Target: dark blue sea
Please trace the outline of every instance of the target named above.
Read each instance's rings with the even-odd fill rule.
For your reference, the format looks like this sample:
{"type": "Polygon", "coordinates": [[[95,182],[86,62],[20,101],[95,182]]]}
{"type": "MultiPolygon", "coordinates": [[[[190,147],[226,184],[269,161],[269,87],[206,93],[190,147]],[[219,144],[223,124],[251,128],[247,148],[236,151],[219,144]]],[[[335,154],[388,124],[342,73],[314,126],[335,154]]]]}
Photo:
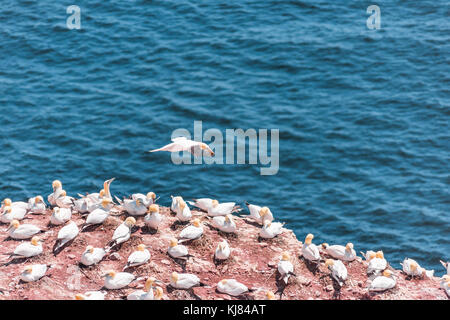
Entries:
{"type": "Polygon", "coordinates": [[[0,197],[21,200],[38,194],[49,195],[53,179],[60,179],[70,195],[98,191],[104,179],[116,177],[111,192],[119,196],[152,190],[161,196],[160,204],[169,204],[170,195],[181,195],[185,198],[212,197],[224,201],[249,202],[269,206],[278,220],[285,222],[303,242],[306,233],[314,233],[316,243],[344,244],[353,241],[356,250],[383,250],[389,262],[396,268],[405,257],[417,259],[421,265],[443,274],[439,259],[450,260],[450,90],[450,4],[442,0],[402,1],[256,1],[239,0],[215,1],[74,0],[69,2],[50,0],[2,1],[0,9],[0,197]],[[171,133],[179,127],[193,131],[194,120],[203,120],[203,129],[279,129],[279,173],[271,176],[260,176],[260,165],[174,165],[169,153],[147,153],[170,142],[171,133]],[[66,8],[73,4],[81,7],[81,29],[68,30],[66,8]],[[366,7],[376,3],[381,9],[381,29],[368,29],[366,7]]]}

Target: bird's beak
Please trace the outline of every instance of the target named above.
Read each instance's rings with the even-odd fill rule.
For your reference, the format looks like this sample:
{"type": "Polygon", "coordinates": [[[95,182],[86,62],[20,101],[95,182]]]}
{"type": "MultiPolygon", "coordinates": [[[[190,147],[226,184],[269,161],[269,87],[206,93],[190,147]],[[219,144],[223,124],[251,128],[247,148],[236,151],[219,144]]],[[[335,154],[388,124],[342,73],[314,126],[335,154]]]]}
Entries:
{"type": "Polygon", "coordinates": [[[7,233],[12,227],[11,225],[9,226],[8,227],[6,230],[7,233]]]}
{"type": "Polygon", "coordinates": [[[215,154],[215,153],[211,151],[211,156],[214,156],[215,154]]]}

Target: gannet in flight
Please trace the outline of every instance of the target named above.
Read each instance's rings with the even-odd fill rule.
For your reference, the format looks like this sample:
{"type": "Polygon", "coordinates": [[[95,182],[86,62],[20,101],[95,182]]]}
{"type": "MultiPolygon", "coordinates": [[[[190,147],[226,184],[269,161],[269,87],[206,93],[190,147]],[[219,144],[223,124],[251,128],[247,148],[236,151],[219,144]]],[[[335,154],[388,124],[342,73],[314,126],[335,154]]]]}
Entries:
{"type": "Polygon", "coordinates": [[[406,274],[413,277],[421,277],[432,278],[434,274],[434,270],[426,270],[419,265],[415,260],[407,258],[406,257],[402,263],[401,263],[403,271],[406,274]]]}
{"type": "Polygon", "coordinates": [[[277,269],[280,275],[280,278],[283,279],[284,283],[287,285],[289,277],[295,273],[293,273],[294,269],[293,265],[290,260],[290,256],[288,252],[284,252],[282,255],[280,262],[278,264],[277,269]]]}
{"type": "Polygon", "coordinates": [[[104,300],[105,296],[105,293],[100,291],[89,291],[82,294],[76,294],[75,299],[78,300],[104,300]]]}
{"type": "Polygon", "coordinates": [[[48,197],[48,202],[49,202],[51,206],[56,206],[56,199],[60,197],[61,193],[63,190],[61,181],[57,180],[54,180],[52,184],[53,193],[51,193],[48,197]]]}
{"type": "Polygon", "coordinates": [[[204,143],[191,140],[184,137],[179,137],[171,139],[172,143],[169,144],[161,148],[148,151],[150,152],[165,151],[172,152],[176,152],[187,151],[196,156],[200,156],[204,150],[207,155],[214,156],[214,153],[208,145],[204,143]]]}
{"type": "Polygon", "coordinates": [[[61,225],[65,223],[71,219],[72,213],[71,209],[70,208],[66,208],[54,207],[53,210],[52,214],[50,218],[50,223],[54,225],[61,225]]]}
{"type": "Polygon", "coordinates": [[[217,216],[212,219],[212,226],[223,232],[228,233],[235,233],[237,232],[237,228],[236,223],[235,223],[231,214],[227,214],[226,216],[217,216]]]}
{"type": "Polygon", "coordinates": [[[384,270],[382,275],[378,276],[375,278],[373,280],[370,284],[368,290],[371,291],[381,292],[395,287],[396,283],[396,280],[391,270],[384,270]]]}
{"type": "Polygon", "coordinates": [[[144,222],[146,226],[155,230],[157,230],[159,225],[162,221],[163,220],[163,216],[159,213],[159,206],[155,204],[151,204],[148,209],[147,214],[144,218],[144,222]]]}
{"type": "Polygon", "coordinates": [[[214,258],[217,260],[225,260],[229,258],[230,254],[230,248],[228,242],[225,240],[223,240],[223,241],[219,243],[215,251],[214,258]]]}
{"type": "Polygon", "coordinates": [[[13,220],[10,224],[6,231],[11,238],[13,239],[22,240],[31,238],[38,233],[42,232],[42,230],[38,227],[34,225],[30,224],[26,224],[20,225],[19,221],[17,220],[13,220]]]}
{"type": "Polygon", "coordinates": [[[46,205],[42,196],[37,196],[33,198],[30,198],[28,202],[29,212],[32,214],[44,214],[46,210],[46,205]]]}
{"type": "Polygon", "coordinates": [[[136,223],[136,219],[133,217],[128,217],[124,222],[117,227],[113,234],[112,239],[105,250],[108,252],[114,247],[117,245],[126,241],[131,237],[131,232],[133,227],[136,223]]]}
{"type": "Polygon", "coordinates": [[[192,225],[190,225],[185,228],[180,232],[179,237],[179,243],[182,243],[188,241],[197,239],[201,237],[203,233],[203,228],[201,224],[199,219],[195,219],[192,221],[192,225]]]}
{"type": "Polygon", "coordinates": [[[123,288],[128,286],[135,278],[133,274],[125,272],[120,272],[116,273],[116,272],[111,270],[104,274],[103,277],[105,277],[104,287],[108,289],[114,290],[123,288]]]}
{"type": "Polygon", "coordinates": [[[53,251],[55,254],[63,247],[68,243],[74,239],[75,239],[79,232],[79,231],[78,227],[74,221],[69,221],[64,227],[59,230],[56,242],[55,243],[53,251]]]}
{"type": "Polygon", "coordinates": [[[340,287],[342,287],[347,278],[347,270],[345,266],[342,262],[343,261],[339,260],[327,259],[325,263],[325,264],[331,272],[331,275],[334,280],[338,283],[340,287]]]}
{"type": "Polygon", "coordinates": [[[146,249],[146,245],[145,244],[142,244],[138,245],[137,250],[132,253],[128,258],[127,263],[123,269],[124,270],[128,269],[128,268],[142,265],[149,261],[151,256],[150,252],[146,249]]]}
{"type": "Polygon", "coordinates": [[[188,249],[186,246],[178,244],[178,241],[175,239],[171,239],[170,242],[169,246],[168,251],[169,256],[176,259],[185,259],[189,256],[188,249]]]}
{"type": "Polygon", "coordinates": [[[224,293],[233,296],[239,296],[245,293],[249,292],[249,291],[248,287],[234,279],[222,279],[217,285],[217,290],[222,293],[224,293]]]}
{"type": "Polygon", "coordinates": [[[14,220],[20,220],[24,219],[25,216],[27,212],[28,211],[22,208],[18,207],[13,208],[9,206],[5,206],[0,216],[0,222],[5,223],[9,223],[14,220]]]}
{"type": "Polygon", "coordinates": [[[309,261],[317,264],[320,260],[320,254],[318,249],[316,245],[312,243],[312,239],[314,238],[314,234],[308,234],[305,239],[305,243],[303,245],[302,250],[302,254],[305,259],[309,261]]]}
{"type": "Polygon", "coordinates": [[[356,259],[356,253],[354,249],[353,250],[353,245],[352,243],[348,243],[345,247],[341,245],[333,245],[329,246],[327,243],[323,243],[322,246],[326,253],[332,257],[336,259],[342,260],[345,261],[352,261],[356,259]]]}
{"type": "Polygon", "coordinates": [[[36,264],[25,267],[21,275],[20,274],[20,279],[25,282],[31,282],[36,281],[42,278],[45,274],[47,270],[47,265],[43,264],[36,264]]]}
{"type": "Polygon", "coordinates": [[[89,245],[88,245],[82,255],[80,261],[80,263],[86,266],[90,266],[96,264],[102,260],[106,254],[106,251],[102,248],[94,248],[93,246],[89,245]]]}
{"type": "Polygon", "coordinates": [[[186,290],[194,287],[203,285],[200,281],[200,280],[196,275],[192,274],[184,273],[178,274],[177,272],[173,272],[171,276],[171,280],[170,284],[173,288],[186,290]]]}
{"type": "Polygon", "coordinates": [[[213,217],[218,216],[224,216],[228,214],[236,213],[242,210],[239,206],[236,206],[234,202],[219,203],[217,200],[212,200],[211,205],[207,212],[209,216],[213,217]]]}
{"type": "Polygon", "coordinates": [[[10,259],[25,258],[33,257],[38,255],[42,253],[43,249],[41,239],[34,235],[30,242],[25,242],[20,244],[16,247],[14,251],[9,257],[10,259]]]}
{"type": "Polygon", "coordinates": [[[253,220],[262,225],[265,223],[263,222],[267,220],[271,222],[274,220],[273,215],[269,208],[267,207],[262,207],[245,202],[249,210],[250,214],[251,215],[247,216],[249,218],[253,220]]]}

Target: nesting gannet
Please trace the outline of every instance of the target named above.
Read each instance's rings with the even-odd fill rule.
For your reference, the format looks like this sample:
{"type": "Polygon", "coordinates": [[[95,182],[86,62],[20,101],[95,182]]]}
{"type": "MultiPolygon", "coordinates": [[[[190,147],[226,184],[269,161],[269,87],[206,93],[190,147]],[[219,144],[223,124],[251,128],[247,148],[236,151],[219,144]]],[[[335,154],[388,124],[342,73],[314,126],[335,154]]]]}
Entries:
{"type": "Polygon", "coordinates": [[[354,249],[353,250],[353,245],[352,243],[348,243],[345,247],[341,245],[332,245],[330,246],[326,243],[322,243],[322,247],[328,255],[336,259],[342,260],[345,261],[352,261],[356,259],[356,253],[354,249]]]}
{"type": "Polygon", "coordinates": [[[214,258],[217,260],[225,260],[229,258],[231,251],[228,242],[225,240],[223,240],[223,241],[219,243],[215,251],[214,258]]]}
{"type": "Polygon", "coordinates": [[[30,224],[22,224],[21,226],[18,220],[13,220],[10,224],[6,231],[11,238],[21,240],[27,239],[31,238],[38,233],[42,232],[42,230],[38,227],[34,225],[30,224]]]}
{"type": "Polygon", "coordinates": [[[320,254],[318,249],[316,245],[312,243],[312,239],[314,238],[314,234],[308,234],[305,239],[305,243],[303,245],[302,250],[302,254],[305,259],[309,261],[317,264],[320,260],[320,254]]]}
{"type": "Polygon", "coordinates": [[[124,268],[123,270],[127,269],[128,268],[142,265],[149,261],[151,257],[151,255],[145,244],[142,244],[138,245],[137,250],[132,253],[128,258],[127,263],[124,268]]]}
{"type": "Polygon", "coordinates": [[[192,221],[192,225],[190,225],[185,228],[180,232],[179,237],[179,243],[197,239],[201,237],[203,233],[203,228],[201,224],[199,219],[195,219],[192,221]]]}
{"type": "Polygon", "coordinates": [[[170,284],[173,288],[180,289],[189,289],[198,286],[202,285],[199,278],[195,275],[193,274],[183,273],[179,274],[175,272],[173,272],[171,276],[171,280],[170,284]]]}
{"type": "Polygon", "coordinates": [[[28,203],[22,201],[12,202],[12,200],[8,198],[7,198],[2,201],[2,205],[0,209],[0,212],[2,212],[5,207],[10,207],[13,209],[22,209],[27,211],[29,208],[29,207],[28,203]]]}
{"type": "Polygon", "coordinates": [[[171,207],[171,211],[174,213],[176,213],[180,202],[185,200],[180,196],[171,196],[172,200],[171,207]]]}
{"type": "Polygon", "coordinates": [[[110,214],[109,205],[111,204],[112,200],[108,198],[103,198],[101,202],[101,208],[96,209],[90,213],[87,217],[85,222],[82,227],[82,231],[92,225],[101,224],[108,218],[110,214]]]}
{"type": "Polygon", "coordinates": [[[365,252],[367,253],[360,252],[362,256],[363,256],[366,261],[370,261],[372,259],[376,257],[376,252],[372,251],[373,250],[369,250],[367,251],[365,252]]]}
{"type": "Polygon", "coordinates": [[[105,296],[105,293],[100,291],[89,291],[82,294],[76,294],[75,299],[78,300],[104,300],[105,296]]]}
{"type": "Polygon", "coordinates": [[[376,254],[375,258],[370,259],[369,262],[367,270],[367,274],[378,274],[387,268],[387,262],[385,258],[384,260],[384,255],[382,251],[377,251],[376,254]]]}
{"type": "Polygon", "coordinates": [[[145,225],[152,229],[157,230],[159,225],[162,221],[163,220],[163,216],[159,213],[159,206],[155,204],[151,204],[149,207],[147,215],[144,217],[144,221],[145,225]]]}
{"type": "Polygon", "coordinates": [[[54,180],[52,184],[53,193],[50,194],[47,199],[51,206],[56,206],[56,199],[59,198],[63,190],[61,181],[57,180],[54,180]]]}
{"type": "Polygon", "coordinates": [[[59,230],[56,242],[55,243],[53,251],[55,253],[61,248],[68,243],[74,239],[75,239],[79,232],[79,231],[78,227],[74,221],[70,221],[63,227],[59,230]]]}
{"type": "Polygon", "coordinates": [[[111,290],[120,289],[128,286],[135,278],[133,274],[125,272],[116,272],[111,270],[104,274],[103,277],[105,277],[104,287],[111,290]]]}
{"type": "Polygon", "coordinates": [[[186,246],[178,244],[178,241],[175,239],[171,239],[170,242],[169,246],[168,251],[167,251],[170,257],[177,259],[184,259],[188,257],[189,256],[188,249],[186,246]]]}
{"type": "Polygon", "coordinates": [[[46,205],[42,196],[37,196],[33,198],[30,198],[28,204],[29,208],[29,212],[32,214],[44,214],[46,210],[46,205]]]}
{"type": "Polygon", "coordinates": [[[237,228],[236,223],[235,223],[231,214],[229,214],[225,216],[217,216],[212,219],[212,226],[223,232],[228,233],[235,233],[237,232],[237,228]]]}
{"type": "Polygon", "coordinates": [[[124,222],[117,227],[113,234],[112,239],[108,246],[105,250],[108,252],[112,248],[117,245],[126,241],[130,238],[132,229],[133,227],[136,223],[136,219],[133,217],[128,217],[124,222]]]}
{"type": "Polygon", "coordinates": [[[426,270],[419,265],[415,260],[407,258],[406,257],[402,263],[401,263],[403,271],[406,274],[413,277],[421,277],[432,278],[434,274],[434,270],[426,270]]]}
{"type": "Polygon", "coordinates": [[[26,258],[36,256],[42,253],[43,252],[43,248],[41,240],[36,236],[33,236],[33,237],[30,242],[28,242],[22,243],[17,246],[14,251],[10,256],[9,258],[15,259],[18,258],[26,258]]]}
{"type": "Polygon", "coordinates": [[[139,198],[142,199],[143,204],[148,208],[148,207],[156,202],[156,194],[153,192],[149,192],[145,195],[140,193],[132,194],[131,198],[133,199],[131,200],[135,200],[139,198]]]}
{"type": "Polygon", "coordinates": [[[215,217],[216,216],[224,216],[228,214],[236,213],[242,210],[239,206],[236,206],[234,202],[219,203],[217,200],[212,200],[211,205],[207,212],[209,216],[215,217]]]}
{"type": "Polygon", "coordinates": [[[177,204],[175,212],[176,212],[176,218],[181,222],[186,222],[190,220],[192,216],[190,209],[184,200],[178,200],[178,204],[177,204]]]}
{"type": "Polygon", "coordinates": [[[185,137],[179,137],[171,139],[172,143],[169,144],[161,148],[149,151],[149,152],[166,151],[171,152],[175,152],[188,151],[195,156],[200,156],[204,150],[207,155],[214,156],[214,153],[208,145],[204,143],[188,139],[185,137]]]}
{"type": "Polygon", "coordinates": [[[93,246],[89,245],[88,245],[85,250],[81,256],[80,263],[86,266],[90,266],[96,264],[102,260],[106,254],[106,251],[102,248],[94,248],[93,246]]]}
{"type": "Polygon", "coordinates": [[[22,220],[25,216],[27,212],[27,210],[18,207],[14,208],[13,208],[9,206],[5,206],[1,215],[0,216],[0,222],[5,223],[9,223],[14,220],[22,220]]]}
{"type": "Polygon", "coordinates": [[[53,210],[52,214],[50,218],[50,223],[54,225],[61,225],[65,223],[71,219],[72,213],[71,209],[70,208],[66,208],[54,207],[53,210]]]}
{"type": "Polygon", "coordinates": [[[347,270],[345,266],[342,262],[343,261],[339,260],[327,259],[325,263],[325,264],[331,272],[331,275],[334,280],[338,283],[340,287],[342,287],[347,278],[347,270]]]}
{"type": "Polygon", "coordinates": [[[278,264],[277,269],[280,275],[280,279],[281,277],[286,285],[287,285],[289,277],[295,273],[293,273],[294,269],[293,265],[290,260],[290,256],[288,252],[284,252],[282,255],[280,262],[278,264]]]}
{"type": "Polygon", "coordinates": [[[154,285],[156,279],[152,277],[149,277],[146,281],[144,286],[144,290],[138,290],[133,292],[127,296],[127,300],[155,300],[153,289],[153,283],[154,285]]]}
{"type": "Polygon", "coordinates": [[[249,292],[249,291],[248,287],[234,279],[222,279],[217,285],[217,289],[219,292],[227,294],[233,296],[239,296],[245,293],[249,292]]]}
{"type": "Polygon", "coordinates": [[[450,262],[445,262],[441,260],[440,261],[440,262],[442,265],[446,270],[447,271],[447,275],[450,275],[450,262]]]}
{"type": "Polygon", "coordinates": [[[267,207],[261,207],[256,205],[250,204],[247,201],[246,204],[249,210],[250,214],[248,217],[253,220],[262,225],[265,223],[263,222],[267,220],[271,222],[274,220],[273,215],[269,208],[267,207]]]}
{"type": "Polygon", "coordinates": [[[35,265],[26,266],[20,276],[20,279],[25,282],[31,282],[36,281],[42,278],[45,274],[47,270],[47,265],[43,264],[33,264],[35,265]]]}
{"type": "Polygon", "coordinates": [[[129,214],[133,216],[141,216],[146,214],[147,212],[147,207],[144,203],[144,199],[142,198],[138,198],[135,200],[129,199],[125,199],[122,201],[116,197],[116,199],[124,210],[129,214]]]}
{"type": "Polygon", "coordinates": [[[193,199],[193,202],[188,201],[188,203],[206,212],[208,212],[208,210],[212,205],[212,203],[213,199],[207,198],[201,198],[197,199],[193,199]]]}
{"type": "Polygon", "coordinates": [[[74,200],[74,203],[73,210],[81,214],[89,213],[91,208],[95,206],[97,208],[99,200],[90,198],[91,197],[86,196],[82,196],[80,199],[74,200]]]}
{"type": "Polygon", "coordinates": [[[396,280],[391,270],[384,270],[382,274],[373,279],[369,286],[368,290],[371,291],[378,291],[378,292],[387,290],[395,287],[396,283],[396,280]]]}
{"type": "Polygon", "coordinates": [[[63,208],[71,208],[74,206],[74,202],[75,200],[73,197],[67,196],[67,194],[65,190],[62,190],[59,197],[55,199],[55,202],[58,207],[63,208]]]}
{"type": "Polygon", "coordinates": [[[443,275],[441,279],[440,286],[446,293],[449,298],[450,296],[450,277],[447,273],[446,275],[443,275]]]}
{"type": "Polygon", "coordinates": [[[276,222],[271,222],[267,220],[266,219],[263,226],[260,230],[259,235],[260,237],[266,239],[270,239],[275,237],[279,235],[283,232],[283,229],[284,223],[276,222]]]}

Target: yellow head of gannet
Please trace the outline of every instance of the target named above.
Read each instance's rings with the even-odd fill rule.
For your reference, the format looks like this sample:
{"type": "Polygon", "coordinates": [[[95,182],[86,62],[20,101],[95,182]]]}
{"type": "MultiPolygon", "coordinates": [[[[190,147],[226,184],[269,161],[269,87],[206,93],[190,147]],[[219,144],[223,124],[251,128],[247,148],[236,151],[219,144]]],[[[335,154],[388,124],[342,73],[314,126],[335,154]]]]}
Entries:
{"type": "Polygon", "coordinates": [[[8,198],[5,198],[3,201],[3,205],[6,207],[8,207],[12,205],[12,200],[8,198]]]}
{"type": "Polygon", "coordinates": [[[31,243],[32,245],[37,246],[39,245],[40,238],[36,236],[34,236],[33,238],[32,236],[31,243]]]}
{"type": "Polygon", "coordinates": [[[265,216],[267,213],[268,215],[269,209],[268,207],[264,207],[262,208],[261,209],[259,213],[261,217],[265,216]]]}
{"type": "Polygon", "coordinates": [[[264,228],[267,228],[271,226],[271,222],[269,220],[265,220],[264,223],[264,228]]]}
{"type": "Polygon", "coordinates": [[[410,265],[411,271],[415,272],[417,270],[418,266],[418,265],[417,263],[413,261],[410,265]]]}
{"type": "Polygon", "coordinates": [[[186,205],[185,201],[181,200],[178,201],[178,202],[181,209],[183,211],[186,206],[186,205]]]}
{"type": "Polygon", "coordinates": [[[103,198],[101,204],[103,208],[105,208],[113,201],[109,198],[103,198]]]}
{"type": "Polygon", "coordinates": [[[128,217],[127,219],[126,217],[125,224],[129,227],[133,227],[136,223],[136,219],[133,217],[128,217]]]}
{"type": "Polygon", "coordinates": [[[172,281],[175,283],[178,281],[178,274],[177,272],[173,272],[171,276],[172,281]]]}
{"type": "Polygon", "coordinates": [[[19,221],[17,220],[12,220],[10,223],[10,224],[7,230],[8,232],[11,229],[17,229],[20,225],[19,221]]]}
{"type": "Polygon", "coordinates": [[[325,265],[328,267],[334,265],[334,260],[330,259],[328,259],[325,261],[325,265]]]}
{"type": "Polygon", "coordinates": [[[225,221],[229,223],[232,221],[232,215],[228,214],[225,216],[225,221]]]}
{"type": "Polygon", "coordinates": [[[56,190],[57,189],[62,188],[62,184],[61,181],[57,180],[55,180],[54,182],[53,180],[52,187],[55,192],[56,190]]]}
{"type": "Polygon", "coordinates": [[[370,258],[367,260],[370,260],[376,257],[376,253],[374,252],[372,252],[370,253],[368,258],[370,258]]]}
{"type": "Polygon", "coordinates": [[[92,254],[94,251],[94,247],[90,245],[89,244],[86,248],[85,252],[90,252],[92,254]]]}
{"type": "Polygon", "coordinates": [[[223,285],[224,285],[228,282],[226,281],[228,280],[224,279],[219,282],[223,285]]]}
{"type": "Polygon", "coordinates": [[[140,198],[137,198],[135,201],[137,206],[141,206],[142,204],[142,202],[140,198]]]}
{"type": "Polygon", "coordinates": [[[347,243],[346,247],[346,251],[347,251],[351,252],[353,248],[353,243],[347,243]]]}
{"type": "Polygon", "coordinates": [[[329,246],[329,244],[327,243],[322,243],[322,245],[321,245],[323,249],[327,249],[329,246]]]}
{"type": "Polygon", "coordinates": [[[156,279],[153,277],[149,277],[146,281],[144,287],[144,291],[148,292],[151,288],[155,282],[156,279]]]}
{"type": "Polygon", "coordinates": [[[67,196],[67,192],[64,190],[62,190],[60,196],[61,197],[66,197],[67,196]]]}
{"type": "Polygon", "coordinates": [[[146,196],[148,199],[153,199],[153,201],[156,197],[156,194],[153,192],[148,192],[146,196]]]}
{"type": "Polygon", "coordinates": [[[377,251],[376,254],[376,258],[384,259],[384,255],[382,251],[377,251]]]}
{"type": "Polygon", "coordinates": [[[76,300],[85,300],[85,298],[83,294],[76,294],[75,297],[76,300]]]}
{"type": "Polygon", "coordinates": [[[159,212],[159,206],[155,204],[151,204],[153,205],[150,205],[149,210],[150,213],[154,213],[159,212]]]}
{"type": "Polygon", "coordinates": [[[289,261],[290,259],[290,254],[287,252],[283,252],[282,254],[282,258],[281,260],[285,261],[289,261]]]}
{"type": "Polygon", "coordinates": [[[391,277],[393,274],[394,273],[390,270],[384,270],[383,272],[383,276],[387,277],[391,277]]]}
{"type": "Polygon", "coordinates": [[[36,204],[43,203],[44,201],[42,196],[36,196],[34,200],[36,204]]]}
{"type": "Polygon", "coordinates": [[[105,194],[105,190],[103,188],[101,191],[100,189],[99,196],[101,198],[103,198],[105,194]]]}
{"type": "Polygon", "coordinates": [[[200,220],[197,218],[193,220],[192,224],[196,227],[200,227],[200,220]]]}
{"type": "Polygon", "coordinates": [[[267,291],[266,294],[268,300],[274,300],[275,298],[275,296],[273,292],[271,291],[267,291]]]}
{"type": "Polygon", "coordinates": [[[158,300],[162,298],[163,294],[163,289],[160,287],[156,287],[155,299],[159,299],[158,300]]]}
{"type": "Polygon", "coordinates": [[[312,240],[314,237],[314,235],[312,234],[308,234],[305,239],[305,244],[309,245],[310,243],[311,245],[312,240]]]}
{"type": "Polygon", "coordinates": [[[144,244],[140,244],[139,246],[138,244],[137,251],[144,251],[146,249],[146,245],[144,244]]]}
{"type": "Polygon", "coordinates": [[[114,278],[116,276],[116,272],[112,270],[107,271],[103,276],[105,277],[106,276],[110,276],[108,277],[114,278]]]}
{"type": "Polygon", "coordinates": [[[178,243],[177,239],[171,239],[170,242],[170,247],[174,247],[178,245],[178,243]]]}
{"type": "Polygon", "coordinates": [[[219,203],[217,200],[212,200],[212,202],[211,202],[213,207],[217,207],[219,203]]]}
{"type": "Polygon", "coordinates": [[[27,273],[31,273],[32,271],[32,266],[27,266],[25,267],[23,272],[27,273]]]}

